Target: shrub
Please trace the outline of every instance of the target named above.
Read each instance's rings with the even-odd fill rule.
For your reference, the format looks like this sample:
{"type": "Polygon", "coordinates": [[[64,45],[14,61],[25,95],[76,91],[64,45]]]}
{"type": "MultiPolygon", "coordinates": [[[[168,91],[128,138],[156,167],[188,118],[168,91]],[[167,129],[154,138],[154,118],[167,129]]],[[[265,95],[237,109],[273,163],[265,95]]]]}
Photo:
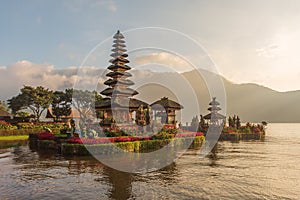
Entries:
{"type": "Polygon", "coordinates": [[[47,132],[42,132],[37,134],[37,138],[40,140],[54,140],[55,139],[55,135],[53,133],[47,132]]]}
{"type": "Polygon", "coordinates": [[[155,140],[159,140],[170,139],[174,137],[174,135],[173,134],[169,134],[166,132],[163,131],[159,132],[159,133],[152,136],[151,139],[155,140]]]}
{"type": "Polygon", "coordinates": [[[0,130],[13,130],[18,128],[14,126],[13,126],[9,123],[5,121],[1,120],[0,121],[0,130]]]}
{"type": "Polygon", "coordinates": [[[169,134],[175,134],[179,132],[179,128],[178,130],[175,126],[174,128],[174,125],[164,125],[163,129],[161,131],[167,132],[169,134]]]}
{"type": "Polygon", "coordinates": [[[116,132],[112,131],[109,129],[105,129],[104,132],[105,136],[108,137],[114,137],[119,136],[122,134],[120,132],[116,132]]]}
{"type": "Polygon", "coordinates": [[[58,122],[19,122],[17,125],[18,128],[21,129],[44,129],[42,128],[46,127],[50,129],[61,129],[65,128],[64,125],[64,123],[58,122]]]}

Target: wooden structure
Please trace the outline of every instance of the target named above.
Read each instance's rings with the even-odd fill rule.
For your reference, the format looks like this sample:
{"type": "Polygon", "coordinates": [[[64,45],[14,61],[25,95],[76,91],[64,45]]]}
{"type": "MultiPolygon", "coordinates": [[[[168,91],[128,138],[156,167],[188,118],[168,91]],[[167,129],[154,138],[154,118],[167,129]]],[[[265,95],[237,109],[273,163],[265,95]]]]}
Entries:
{"type": "Polygon", "coordinates": [[[219,113],[218,112],[222,109],[218,106],[221,104],[217,101],[216,102],[216,97],[213,97],[213,100],[209,103],[210,107],[207,109],[211,112],[203,117],[203,118],[209,122],[209,125],[221,125],[226,118],[227,117],[219,113]]]}
{"type": "Polygon", "coordinates": [[[0,120],[2,120],[6,121],[7,120],[11,120],[13,117],[13,115],[6,111],[2,110],[0,110],[0,120]]]}
{"type": "Polygon", "coordinates": [[[112,122],[114,121],[120,124],[124,124],[131,123],[134,121],[132,113],[139,110],[140,106],[147,107],[148,104],[140,100],[131,98],[139,92],[128,87],[134,85],[134,82],[127,78],[132,76],[128,71],[132,68],[127,65],[129,62],[127,59],[128,55],[126,53],[124,37],[119,30],[113,37],[114,39],[112,47],[113,47],[111,56],[112,58],[109,62],[112,64],[107,68],[111,71],[105,75],[110,78],[103,83],[109,87],[99,93],[108,97],[104,98],[102,102],[95,106],[99,118],[103,121],[112,122]]]}
{"type": "Polygon", "coordinates": [[[183,109],[183,106],[176,102],[167,98],[168,97],[164,97],[159,100],[151,104],[151,107],[154,112],[154,120],[155,118],[156,122],[159,117],[162,124],[171,124],[176,125],[176,118],[175,120],[176,115],[175,111],[183,109]]]}

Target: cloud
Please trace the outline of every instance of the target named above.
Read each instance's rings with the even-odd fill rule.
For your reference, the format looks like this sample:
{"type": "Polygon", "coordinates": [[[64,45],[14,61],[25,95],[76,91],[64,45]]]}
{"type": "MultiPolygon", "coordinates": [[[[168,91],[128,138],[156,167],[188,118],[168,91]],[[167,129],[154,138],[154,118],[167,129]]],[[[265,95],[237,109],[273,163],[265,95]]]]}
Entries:
{"type": "MultiPolygon", "coordinates": [[[[76,67],[78,66],[70,66],[66,68],[61,69],[57,68],[53,65],[49,64],[39,64],[31,62],[26,60],[23,60],[7,66],[0,66],[0,100],[6,100],[10,98],[19,94],[20,89],[25,85],[36,86],[42,86],[48,88],[52,90],[63,90],[67,88],[85,89],[101,91],[107,87],[107,86],[102,83],[109,78],[105,76],[107,75],[108,70],[92,66],[76,67]]],[[[131,70],[133,77],[130,79],[137,83],[145,77],[151,78],[154,72],[147,70],[131,70]]]]}
{"type": "Polygon", "coordinates": [[[177,55],[166,52],[161,52],[157,53],[153,53],[140,56],[135,58],[134,63],[136,65],[140,65],[157,64],[164,65],[169,67],[174,70],[178,72],[182,72],[189,71],[193,70],[192,66],[189,63],[189,62],[177,55]]]}
{"type": "Polygon", "coordinates": [[[94,5],[98,7],[103,7],[110,11],[115,12],[117,11],[117,7],[116,3],[112,0],[97,0],[99,1],[95,1],[94,5]]]}
{"type": "Polygon", "coordinates": [[[56,68],[52,65],[48,64],[39,64],[33,63],[29,61],[23,60],[11,65],[5,66],[0,66],[0,99],[6,100],[18,94],[20,89],[24,85],[38,86],[39,85],[49,88],[53,90],[62,90],[73,87],[75,83],[82,88],[96,88],[98,81],[103,82],[104,78],[102,76],[104,70],[95,67],[89,66],[79,68],[75,66],[71,66],[64,69],[60,69],[56,68]]]}
{"type": "Polygon", "coordinates": [[[70,10],[74,12],[78,12],[83,10],[87,8],[93,8],[102,9],[102,8],[112,12],[116,12],[117,11],[117,7],[116,3],[112,0],[75,0],[71,1],[67,1],[65,2],[65,6],[70,10]]]}
{"type": "Polygon", "coordinates": [[[268,58],[274,58],[276,55],[279,48],[280,47],[276,44],[270,44],[266,46],[258,49],[256,51],[258,55],[258,56],[262,56],[268,58]]]}

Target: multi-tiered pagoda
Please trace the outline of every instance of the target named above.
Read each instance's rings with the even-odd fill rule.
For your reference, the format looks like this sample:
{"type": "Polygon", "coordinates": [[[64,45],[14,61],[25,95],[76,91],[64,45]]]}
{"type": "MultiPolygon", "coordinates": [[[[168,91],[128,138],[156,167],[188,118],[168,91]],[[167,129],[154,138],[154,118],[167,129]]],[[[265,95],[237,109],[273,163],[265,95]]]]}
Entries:
{"type": "Polygon", "coordinates": [[[112,71],[105,75],[111,78],[104,82],[104,84],[109,86],[110,87],[106,89],[101,92],[101,94],[117,99],[120,98],[126,98],[131,97],[137,94],[138,94],[138,92],[128,87],[135,84],[131,81],[126,78],[133,76],[131,74],[126,71],[132,69],[126,64],[130,62],[127,59],[128,55],[126,53],[124,37],[119,30],[114,36],[114,42],[111,56],[112,58],[110,61],[112,64],[107,68],[112,71]]]}
{"type": "Polygon", "coordinates": [[[203,119],[209,120],[211,126],[212,125],[220,125],[222,124],[224,119],[226,119],[227,118],[219,113],[218,112],[222,109],[219,107],[220,103],[216,100],[216,97],[213,97],[213,100],[209,103],[210,107],[207,109],[211,112],[203,117],[205,118],[203,119]]]}
{"type": "Polygon", "coordinates": [[[129,62],[127,58],[128,56],[126,53],[124,37],[118,30],[117,32],[113,37],[114,39],[112,47],[113,47],[111,56],[112,58],[109,62],[112,64],[107,68],[111,71],[105,75],[110,78],[103,83],[109,87],[101,92],[101,94],[107,96],[101,105],[96,105],[96,109],[100,112],[102,112],[102,119],[115,117],[113,119],[119,123],[128,123],[132,121],[132,112],[137,110],[141,107],[147,108],[148,104],[139,100],[131,98],[135,95],[139,93],[135,90],[128,87],[134,85],[134,82],[127,78],[132,76],[128,71],[132,68],[127,65],[129,62]]]}

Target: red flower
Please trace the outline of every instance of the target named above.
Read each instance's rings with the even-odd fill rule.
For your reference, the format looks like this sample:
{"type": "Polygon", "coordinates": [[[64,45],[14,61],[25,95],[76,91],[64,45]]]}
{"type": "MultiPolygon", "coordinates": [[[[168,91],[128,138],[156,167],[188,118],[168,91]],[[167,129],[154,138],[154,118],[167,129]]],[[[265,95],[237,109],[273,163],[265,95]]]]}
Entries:
{"type": "Polygon", "coordinates": [[[78,137],[73,137],[69,139],[68,142],[68,143],[81,144],[83,143],[81,139],[78,137]]]}
{"type": "Polygon", "coordinates": [[[186,132],[182,133],[178,133],[177,132],[176,137],[188,137],[203,136],[204,135],[203,132],[186,132]]]}
{"type": "Polygon", "coordinates": [[[256,133],[260,133],[260,130],[257,128],[255,128],[255,130],[254,128],[252,132],[256,133]]]}
{"type": "Polygon", "coordinates": [[[53,133],[47,132],[41,132],[40,134],[39,132],[37,136],[39,140],[54,140],[55,139],[55,135],[53,133]]]}

